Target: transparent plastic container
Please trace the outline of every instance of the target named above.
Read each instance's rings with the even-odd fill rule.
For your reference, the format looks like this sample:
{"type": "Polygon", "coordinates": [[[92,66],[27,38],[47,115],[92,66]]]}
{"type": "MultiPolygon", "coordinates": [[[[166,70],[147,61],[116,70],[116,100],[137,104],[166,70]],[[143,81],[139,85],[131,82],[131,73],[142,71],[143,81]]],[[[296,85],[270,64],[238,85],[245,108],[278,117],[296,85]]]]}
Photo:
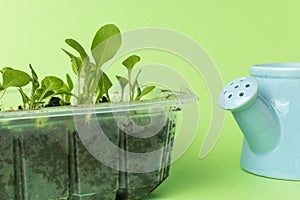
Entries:
{"type": "Polygon", "coordinates": [[[37,110],[0,112],[0,199],[7,200],[45,200],[56,199],[81,200],[140,199],[147,195],[168,177],[177,118],[183,103],[192,102],[198,100],[192,93],[180,94],[169,95],[165,97],[147,101],[140,101],[132,103],[107,103],[96,105],[87,105],[68,107],[54,107],[37,110]]]}

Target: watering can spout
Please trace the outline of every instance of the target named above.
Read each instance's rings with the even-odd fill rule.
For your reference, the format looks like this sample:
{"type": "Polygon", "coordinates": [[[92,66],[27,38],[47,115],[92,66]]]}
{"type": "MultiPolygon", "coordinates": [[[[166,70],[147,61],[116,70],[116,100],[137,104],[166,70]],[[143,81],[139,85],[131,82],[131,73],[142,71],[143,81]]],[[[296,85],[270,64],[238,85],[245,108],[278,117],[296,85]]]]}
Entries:
{"type": "Polygon", "coordinates": [[[243,133],[248,146],[253,153],[257,154],[261,154],[269,152],[276,148],[279,141],[280,131],[280,125],[277,113],[274,109],[269,103],[265,101],[263,97],[259,95],[259,85],[255,77],[243,77],[235,80],[226,85],[221,93],[220,93],[218,101],[220,107],[226,110],[230,110],[238,124],[243,133]]]}

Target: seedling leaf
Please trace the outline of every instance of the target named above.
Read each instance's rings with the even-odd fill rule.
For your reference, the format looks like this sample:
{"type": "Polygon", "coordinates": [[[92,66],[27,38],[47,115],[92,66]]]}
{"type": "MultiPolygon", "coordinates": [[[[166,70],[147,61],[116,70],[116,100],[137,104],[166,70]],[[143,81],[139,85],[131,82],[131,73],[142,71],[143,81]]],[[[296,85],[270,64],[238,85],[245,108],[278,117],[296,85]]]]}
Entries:
{"type": "Polygon", "coordinates": [[[91,47],[91,52],[94,59],[98,68],[99,68],[106,62],[112,58],[117,52],[121,45],[121,38],[120,31],[118,27],[112,24],[107,24],[100,28],[97,32],[93,39],[93,41],[91,47]]]}
{"type": "Polygon", "coordinates": [[[120,100],[122,103],[124,96],[124,88],[125,88],[128,83],[129,85],[129,80],[121,76],[116,76],[116,77],[118,80],[120,84],[121,88],[121,100],[120,100]]]}
{"type": "Polygon", "coordinates": [[[138,85],[137,90],[137,97],[141,95],[141,91],[142,92],[140,87],[138,85]]]}
{"type": "Polygon", "coordinates": [[[42,80],[41,85],[42,83],[42,88],[46,90],[47,91],[53,90],[57,90],[61,88],[63,85],[64,84],[62,80],[54,76],[47,76],[42,80]]]}
{"type": "Polygon", "coordinates": [[[52,96],[56,93],[52,90],[51,90],[49,91],[48,91],[43,95],[42,100],[52,96]]]}
{"type": "Polygon", "coordinates": [[[98,88],[96,101],[99,101],[106,93],[106,95],[109,99],[108,93],[108,90],[112,87],[112,83],[108,77],[103,71],[102,74],[98,83],[98,88]]]}
{"type": "Polygon", "coordinates": [[[6,88],[11,87],[22,87],[30,83],[31,78],[28,74],[24,72],[19,70],[15,70],[10,68],[4,68],[3,70],[2,68],[3,76],[3,80],[2,87],[6,88]]]}
{"type": "Polygon", "coordinates": [[[123,88],[129,83],[128,79],[127,79],[124,77],[120,76],[116,76],[116,77],[118,80],[120,84],[121,88],[123,88]]]}
{"type": "Polygon", "coordinates": [[[129,70],[127,71],[131,71],[137,62],[138,63],[140,61],[140,57],[136,55],[132,55],[130,56],[121,63],[129,70]]]}
{"type": "Polygon", "coordinates": [[[2,68],[1,72],[3,73],[7,70],[13,70],[13,68],[9,67],[6,67],[2,68]]]}
{"type": "Polygon", "coordinates": [[[62,49],[70,58],[71,59],[72,69],[75,75],[78,75],[79,71],[82,78],[83,76],[84,78],[84,70],[81,70],[82,66],[82,61],[80,57],[77,57],[72,54],[64,49],[62,49]]]}
{"type": "Polygon", "coordinates": [[[81,59],[84,61],[89,58],[88,57],[88,56],[84,49],[78,42],[73,39],[66,39],[65,42],[70,46],[76,50],[80,55],[81,59]]]}
{"type": "Polygon", "coordinates": [[[30,99],[24,92],[22,88],[19,88],[18,90],[20,93],[22,98],[23,104],[24,110],[25,108],[25,106],[28,102],[29,104],[30,99]]]}
{"type": "Polygon", "coordinates": [[[156,86],[149,86],[145,88],[141,91],[140,95],[135,98],[135,100],[139,100],[144,96],[151,92],[155,87],[156,86]]]}
{"type": "Polygon", "coordinates": [[[43,92],[43,90],[44,89],[41,88],[37,89],[34,95],[34,100],[40,99],[43,92]]]}
{"type": "Polygon", "coordinates": [[[56,90],[55,95],[61,94],[72,95],[73,95],[69,87],[65,84],[63,84],[63,85],[60,89],[56,90]]]}
{"type": "Polygon", "coordinates": [[[71,92],[73,90],[74,86],[73,82],[69,74],[66,74],[66,77],[69,89],[71,92]]]}
{"type": "Polygon", "coordinates": [[[38,88],[39,86],[38,77],[31,64],[29,64],[30,70],[31,70],[32,78],[31,80],[35,87],[38,88]]]}

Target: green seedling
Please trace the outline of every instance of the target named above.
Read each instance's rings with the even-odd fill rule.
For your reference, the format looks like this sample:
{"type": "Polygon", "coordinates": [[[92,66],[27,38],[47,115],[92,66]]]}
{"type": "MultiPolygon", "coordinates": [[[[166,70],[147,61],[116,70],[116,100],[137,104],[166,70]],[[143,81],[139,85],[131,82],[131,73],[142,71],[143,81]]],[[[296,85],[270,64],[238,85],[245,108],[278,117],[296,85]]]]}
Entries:
{"type": "MultiPolygon", "coordinates": [[[[99,29],[93,39],[91,47],[91,58],[86,52],[82,46],[78,42],[73,39],[66,39],[65,42],[77,52],[79,56],[76,56],[64,49],[62,49],[69,57],[71,62],[73,71],[77,77],[78,89],[77,87],[78,104],[87,103],[93,103],[110,102],[109,90],[112,86],[112,82],[104,71],[101,69],[104,63],[105,63],[114,57],[121,45],[122,40],[119,28],[112,24],[107,24],[99,29]],[[84,84],[81,91],[80,81],[82,77],[84,84]]],[[[136,55],[132,55],[121,63],[127,68],[128,74],[127,78],[119,76],[116,76],[121,86],[121,102],[124,98],[124,90],[127,84],[129,84],[129,101],[139,100],[154,89],[154,86],[149,86],[141,90],[137,80],[141,71],[138,71],[138,73],[134,80],[132,80],[132,71],[135,65],[140,61],[140,57],[136,55]]]]}
{"type": "Polygon", "coordinates": [[[128,84],[129,83],[128,79],[125,78],[120,76],[116,76],[116,77],[118,80],[121,87],[121,100],[120,101],[122,102],[124,98],[124,92],[125,88],[128,84]]]}
{"type": "Polygon", "coordinates": [[[132,55],[130,56],[122,62],[123,66],[125,66],[127,70],[128,74],[127,73],[128,79],[124,78],[126,77],[119,76],[115,76],[118,80],[121,87],[121,101],[123,101],[124,95],[124,91],[126,86],[129,85],[128,90],[129,95],[129,99],[130,101],[139,100],[144,96],[151,92],[153,89],[154,91],[155,86],[148,86],[146,87],[142,90],[138,83],[138,78],[141,72],[141,70],[139,70],[133,81],[132,78],[132,71],[133,69],[140,60],[140,57],[137,55],[132,55]]]}
{"type": "MultiPolygon", "coordinates": [[[[40,82],[42,83],[39,82],[38,77],[33,68],[30,64],[29,66],[31,71],[31,76],[30,76],[24,72],[25,73],[27,78],[29,77],[29,82],[27,83],[31,82],[32,83],[31,94],[27,95],[22,87],[26,85],[22,84],[24,85],[18,85],[18,89],[21,95],[23,103],[23,108],[35,109],[39,108],[43,105],[52,97],[61,95],[61,100],[60,105],[65,105],[70,103],[70,99],[73,94],[72,95],[73,83],[69,75],[67,73],[67,79],[68,85],[63,82],[60,78],[53,76],[47,76],[40,82]]],[[[19,79],[18,75],[14,77],[11,77],[14,79],[19,79]]]]}
{"type": "MultiPolygon", "coordinates": [[[[72,68],[77,78],[78,88],[77,95],[71,94],[74,87],[72,79],[67,73],[66,77],[67,83],[64,83],[60,78],[53,76],[46,76],[40,83],[36,73],[30,64],[31,75],[29,75],[25,72],[8,67],[3,68],[0,72],[2,73],[2,84],[0,80],[0,99],[2,98],[8,88],[13,87],[17,87],[23,102],[23,108],[36,109],[44,106],[47,101],[53,97],[58,96],[60,100],[59,105],[69,105],[73,95],[77,100],[78,104],[85,103],[93,103],[110,102],[109,91],[113,84],[105,72],[101,69],[104,64],[105,63],[114,57],[121,45],[122,40],[119,28],[112,24],[107,24],[100,28],[94,36],[90,50],[91,50],[91,56],[89,56],[81,45],[73,39],[66,39],[65,42],[77,52],[79,56],[76,56],[64,49],[63,50],[69,57],[71,60],[72,68]],[[23,87],[27,86],[31,82],[31,92],[29,95],[25,93],[23,87]],[[83,87],[79,86],[83,77],[83,87]]],[[[135,78],[132,78],[132,72],[137,63],[140,61],[140,57],[136,55],[131,55],[121,63],[126,67],[128,73],[127,77],[116,76],[121,86],[121,101],[123,101],[125,88],[128,84],[129,101],[139,100],[150,92],[156,87],[150,86],[141,89],[138,80],[141,70],[139,70],[135,78]]]]}
{"type": "Polygon", "coordinates": [[[31,79],[29,75],[25,72],[8,67],[4,67],[0,72],[2,73],[2,84],[0,81],[0,91],[1,95],[0,98],[1,100],[8,88],[13,87],[21,87],[25,86],[29,84],[31,79]]]}
{"type": "MultiPolygon", "coordinates": [[[[127,70],[127,78],[120,76],[115,76],[118,80],[121,87],[121,100],[119,101],[123,101],[124,98],[125,88],[128,84],[128,87],[129,101],[136,101],[141,99],[141,98],[149,93],[154,90],[155,86],[148,86],[142,89],[139,85],[138,80],[138,78],[141,72],[141,68],[137,73],[137,74],[133,80],[132,79],[132,72],[137,63],[141,60],[139,56],[137,55],[131,55],[122,62],[123,66],[125,66],[127,70]]],[[[133,117],[132,119],[136,124],[140,125],[140,126],[149,124],[151,120],[149,116],[145,116],[141,118],[137,118],[133,117]]],[[[136,116],[139,112],[135,110],[129,112],[131,116],[136,116]]]]}
{"type": "Polygon", "coordinates": [[[66,39],[65,42],[77,52],[80,56],[76,56],[64,49],[63,50],[71,59],[72,68],[74,72],[77,77],[78,88],[77,92],[78,100],[78,104],[85,103],[95,103],[100,102],[104,99],[108,101],[110,100],[109,96],[108,91],[111,88],[112,84],[108,77],[101,69],[104,63],[110,60],[117,52],[121,45],[121,39],[120,30],[115,25],[111,24],[107,24],[99,29],[93,39],[91,47],[91,53],[92,57],[90,58],[82,46],[78,42],[73,39],[66,39]],[[81,93],[80,78],[84,79],[83,91],[81,93]]]}
{"type": "Polygon", "coordinates": [[[66,74],[66,76],[67,84],[64,83],[62,87],[56,91],[56,95],[60,95],[61,97],[61,99],[60,104],[63,105],[70,105],[71,103],[71,98],[72,96],[76,97],[77,96],[73,95],[72,91],[74,87],[73,81],[72,80],[69,74],[66,74]]]}

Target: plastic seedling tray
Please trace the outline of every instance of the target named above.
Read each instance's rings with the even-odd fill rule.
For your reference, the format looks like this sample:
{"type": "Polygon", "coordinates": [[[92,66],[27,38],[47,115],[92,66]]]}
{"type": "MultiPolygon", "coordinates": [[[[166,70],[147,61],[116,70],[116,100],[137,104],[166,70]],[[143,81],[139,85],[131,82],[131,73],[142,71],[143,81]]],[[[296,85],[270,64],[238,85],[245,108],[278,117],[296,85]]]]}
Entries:
{"type": "Polygon", "coordinates": [[[31,200],[37,200],[66,199],[70,200],[123,199],[140,199],[147,195],[168,177],[170,166],[172,149],[176,127],[177,115],[181,110],[183,103],[191,102],[197,99],[192,93],[173,94],[168,97],[130,103],[107,103],[95,105],[85,105],[69,107],[54,107],[28,111],[22,111],[0,112],[0,199],[31,200]],[[155,152],[154,156],[148,156],[155,152]]]}

